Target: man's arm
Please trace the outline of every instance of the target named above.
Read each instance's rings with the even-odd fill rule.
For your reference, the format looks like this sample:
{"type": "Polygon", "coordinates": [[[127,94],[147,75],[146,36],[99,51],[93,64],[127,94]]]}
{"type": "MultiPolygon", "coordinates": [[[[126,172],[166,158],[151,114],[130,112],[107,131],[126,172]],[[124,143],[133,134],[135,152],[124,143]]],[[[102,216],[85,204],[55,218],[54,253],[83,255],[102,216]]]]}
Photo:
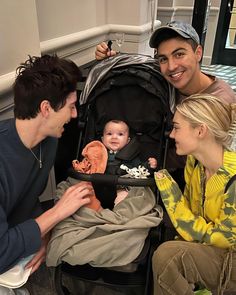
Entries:
{"type": "MultiPolygon", "coordinates": [[[[36,270],[45,259],[46,248],[49,240],[49,232],[58,222],[71,215],[82,206],[90,202],[89,197],[92,191],[92,186],[84,182],[82,182],[69,188],[64,194],[54,207],[45,212],[34,220],[32,219],[27,220],[13,227],[9,227],[5,210],[0,203],[0,274],[6,271],[17,263],[21,258],[26,257],[34,253],[36,253],[32,260],[28,263],[27,268],[32,267],[32,273],[36,270]]],[[[0,187],[0,195],[4,194],[0,187]]]]}
{"type": "Polygon", "coordinates": [[[47,245],[49,241],[50,237],[49,231],[58,223],[67,217],[71,215],[81,207],[86,204],[90,203],[90,196],[93,191],[92,186],[86,182],[81,182],[68,188],[63,195],[56,204],[52,208],[48,210],[38,217],[35,220],[38,225],[40,229],[42,240],[42,244],[39,250],[29,263],[26,266],[26,268],[32,268],[31,273],[35,272],[39,267],[41,263],[45,261],[47,245]]]}

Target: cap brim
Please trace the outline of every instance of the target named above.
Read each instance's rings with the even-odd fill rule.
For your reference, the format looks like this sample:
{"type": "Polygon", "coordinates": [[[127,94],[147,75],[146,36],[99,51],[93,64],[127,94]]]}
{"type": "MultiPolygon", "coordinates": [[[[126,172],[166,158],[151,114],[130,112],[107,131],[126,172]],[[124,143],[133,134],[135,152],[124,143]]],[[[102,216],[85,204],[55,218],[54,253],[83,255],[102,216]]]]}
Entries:
{"type": "Polygon", "coordinates": [[[160,40],[161,32],[166,31],[172,31],[176,32],[176,33],[184,38],[189,39],[190,37],[188,35],[181,31],[176,29],[173,27],[166,26],[162,26],[154,31],[149,41],[149,46],[152,48],[157,48],[159,46],[160,40]]]}

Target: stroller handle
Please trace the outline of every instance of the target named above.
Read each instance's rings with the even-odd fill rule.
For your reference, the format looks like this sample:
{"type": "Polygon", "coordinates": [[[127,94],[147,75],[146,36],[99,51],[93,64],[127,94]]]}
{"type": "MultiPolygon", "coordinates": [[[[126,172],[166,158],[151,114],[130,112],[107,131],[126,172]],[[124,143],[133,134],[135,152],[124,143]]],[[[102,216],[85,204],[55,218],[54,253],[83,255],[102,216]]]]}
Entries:
{"type": "Polygon", "coordinates": [[[70,168],[69,172],[69,176],[79,180],[86,181],[99,184],[103,184],[131,186],[151,186],[155,185],[155,181],[154,178],[148,178],[142,179],[121,177],[117,175],[110,175],[98,173],[90,174],[81,173],[76,171],[70,168]]]}

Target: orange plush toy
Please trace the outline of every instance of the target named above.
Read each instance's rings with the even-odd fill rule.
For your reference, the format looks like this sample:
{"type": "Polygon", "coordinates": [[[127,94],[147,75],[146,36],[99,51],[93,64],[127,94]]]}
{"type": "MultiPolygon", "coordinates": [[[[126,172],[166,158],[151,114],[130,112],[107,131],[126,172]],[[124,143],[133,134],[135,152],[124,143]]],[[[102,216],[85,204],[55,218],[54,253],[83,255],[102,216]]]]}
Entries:
{"type": "MultiPolygon", "coordinates": [[[[93,141],[88,144],[85,147],[82,152],[83,159],[80,163],[78,160],[73,160],[72,163],[74,169],[79,172],[84,173],[90,174],[95,173],[104,173],[106,168],[108,157],[107,150],[105,146],[99,141],[93,141]]],[[[96,197],[94,194],[93,196],[89,197],[91,198],[91,202],[85,206],[92,209],[96,211],[98,211],[102,209],[100,202],[96,197]]]]}

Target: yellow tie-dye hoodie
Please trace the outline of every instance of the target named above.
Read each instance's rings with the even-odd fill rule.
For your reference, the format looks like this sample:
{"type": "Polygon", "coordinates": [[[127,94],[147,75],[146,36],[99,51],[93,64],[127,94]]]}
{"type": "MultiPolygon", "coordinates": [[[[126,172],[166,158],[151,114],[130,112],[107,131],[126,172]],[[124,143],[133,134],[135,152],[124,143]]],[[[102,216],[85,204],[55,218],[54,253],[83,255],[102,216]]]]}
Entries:
{"type": "Polygon", "coordinates": [[[236,173],[236,152],[224,151],[224,155],[223,164],[214,175],[212,175],[206,183],[205,190],[201,184],[201,176],[204,172],[204,169],[200,162],[198,164],[193,156],[188,156],[185,171],[185,176],[186,186],[183,194],[176,183],[166,170],[162,170],[164,177],[160,179],[155,177],[156,183],[161,195],[165,207],[175,228],[182,238],[187,241],[193,241],[213,245],[222,248],[228,248],[236,245],[236,181],[233,182],[224,194],[225,187],[230,178],[236,173]]]}

